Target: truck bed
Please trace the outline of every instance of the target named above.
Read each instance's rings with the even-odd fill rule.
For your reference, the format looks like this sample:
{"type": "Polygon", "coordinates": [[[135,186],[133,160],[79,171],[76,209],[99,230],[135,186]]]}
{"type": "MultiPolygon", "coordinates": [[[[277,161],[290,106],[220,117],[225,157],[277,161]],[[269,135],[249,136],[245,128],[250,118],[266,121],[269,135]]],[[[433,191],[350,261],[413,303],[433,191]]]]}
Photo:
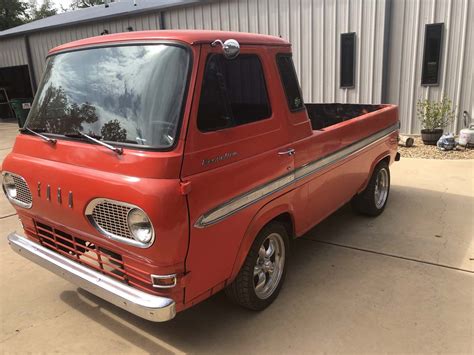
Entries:
{"type": "Polygon", "coordinates": [[[310,104],[305,104],[309,118],[311,122],[313,130],[321,130],[327,127],[358,117],[367,113],[375,111],[384,108],[384,105],[358,104],[342,104],[338,103],[324,104],[319,103],[315,104],[309,103],[310,104]]]}

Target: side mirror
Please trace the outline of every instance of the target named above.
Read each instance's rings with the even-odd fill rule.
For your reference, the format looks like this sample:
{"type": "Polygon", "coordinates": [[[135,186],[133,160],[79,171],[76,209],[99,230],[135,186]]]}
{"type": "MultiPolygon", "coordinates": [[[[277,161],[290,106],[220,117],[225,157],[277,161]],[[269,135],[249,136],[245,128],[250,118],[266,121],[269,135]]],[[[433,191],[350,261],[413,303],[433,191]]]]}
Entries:
{"type": "Polygon", "coordinates": [[[237,41],[233,39],[229,39],[224,42],[220,41],[222,40],[217,39],[211,43],[211,46],[214,47],[218,45],[218,44],[222,46],[224,56],[228,59],[233,59],[237,57],[239,55],[240,51],[240,45],[237,41]]]}

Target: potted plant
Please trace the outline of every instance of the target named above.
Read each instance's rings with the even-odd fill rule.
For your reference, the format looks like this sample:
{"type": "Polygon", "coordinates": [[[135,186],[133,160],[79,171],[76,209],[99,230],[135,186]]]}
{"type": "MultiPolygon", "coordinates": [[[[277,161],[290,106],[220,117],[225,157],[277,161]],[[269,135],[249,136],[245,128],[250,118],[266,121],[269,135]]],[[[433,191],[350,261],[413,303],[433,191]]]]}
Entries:
{"type": "Polygon", "coordinates": [[[419,100],[417,103],[417,116],[420,121],[422,127],[421,132],[421,137],[425,145],[435,145],[443,133],[444,128],[451,123],[455,115],[452,105],[452,101],[448,97],[443,97],[442,101],[419,100]]]}

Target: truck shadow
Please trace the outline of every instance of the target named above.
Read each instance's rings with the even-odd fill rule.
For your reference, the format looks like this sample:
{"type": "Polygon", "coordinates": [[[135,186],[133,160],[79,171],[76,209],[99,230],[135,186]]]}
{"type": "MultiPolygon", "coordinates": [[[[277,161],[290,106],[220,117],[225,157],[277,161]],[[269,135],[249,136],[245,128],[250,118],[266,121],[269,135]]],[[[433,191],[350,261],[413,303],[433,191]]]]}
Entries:
{"type": "Polygon", "coordinates": [[[78,289],[77,292],[65,291],[60,296],[61,300],[87,317],[94,322],[98,323],[129,343],[133,344],[148,353],[167,353],[174,354],[178,352],[196,352],[209,351],[211,347],[205,346],[219,343],[221,335],[225,337],[227,332],[232,332],[232,327],[247,325],[250,319],[257,317],[256,313],[245,310],[229,303],[222,291],[192,308],[177,315],[175,319],[164,323],[155,323],[141,319],[93,295],[82,289],[78,289]]]}
{"type": "Polygon", "coordinates": [[[474,256],[472,233],[473,223],[470,219],[472,215],[474,198],[469,196],[416,188],[405,186],[392,185],[389,199],[385,212],[376,218],[365,217],[355,214],[350,207],[346,205],[308,232],[303,238],[319,242],[331,243],[409,258],[473,272],[470,257],[474,256]]]}
{"type": "MultiPolygon", "coordinates": [[[[221,352],[227,349],[252,349],[256,328],[262,336],[286,335],[278,341],[278,348],[290,350],[296,343],[293,337],[286,336],[290,324],[296,335],[317,343],[341,335],[361,332],[358,324],[346,320],[353,317],[364,323],[367,310],[364,306],[367,298],[373,304],[389,302],[384,290],[389,289],[404,301],[403,292],[413,294],[424,292],[420,284],[414,281],[404,291],[395,287],[393,281],[401,269],[409,274],[416,265],[413,261],[395,259],[381,255],[375,255],[327,244],[326,240],[345,245],[353,245],[377,251],[414,254],[421,259],[443,259],[445,264],[462,265],[466,259],[470,242],[469,227],[457,226],[469,213],[465,210],[473,207],[473,197],[463,196],[407,187],[393,186],[389,203],[384,214],[373,220],[353,214],[349,206],[345,206],[292,244],[291,261],[285,285],[276,301],[264,312],[257,313],[245,310],[228,302],[222,291],[205,301],[177,315],[175,319],[165,323],[154,323],[143,320],[81,289],[76,292],[66,291],[61,294],[61,300],[125,340],[149,353],[204,352],[221,352]],[[455,247],[443,258],[444,239],[448,238],[455,247]],[[443,225],[449,225],[449,229],[438,231],[443,225]],[[371,284],[372,289],[359,286],[371,284]],[[434,247],[427,247],[427,242],[433,243],[434,247]],[[403,247],[395,249],[400,242],[403,247]],[[307,326],[311,321],[311,331],[307,326]]],[[[366,323],[364,333],[373,327],[374,334],[385,331],[378,324],[366,323]]],[[[392,312],[381,307],[372,312],[392,312]]]]}
{"type": "MultiPolygon", "coordinates": [[[[125,311],[109,303],[82,289],[75,291],[64,291],[60,296],[61,300],[94,322],[116,334],[117,336],[149,353],[175,353],[179,352],[204,353],[227,353],[243,347],[247,349],[251,349],[251,333],[271,321],[276,322],[268,331],[284,334],[287,326],[285,321],[296,322],[304,310],[295,308],[295,303],[301,303],[303,298],[315,296],[298,292],[298,283],[313,285],[318,282],[304,277],[292,277],[302,269],[308,269],[320,270],[319,275],[324,278],[329,277],[325,265],[331,270],[331,265],[324,261],[321,253],[328,255],[327,246],[304,240],[298,240],[292,250],[292,257],[294,261],[290,266],[285,284],[277,300],[265,312],[255,312],[244,309],[229,302],[224,293],[220,292],[195,306],[178,314],[173,320],[163,323],[155,323],[144,320],[125,311]]],[[[286,342],[293,342],[290,338],[284,337],[279,346],[287,347],[286,342]]],[[[267,331],[263,330],[262,335],[267,331]]]]}

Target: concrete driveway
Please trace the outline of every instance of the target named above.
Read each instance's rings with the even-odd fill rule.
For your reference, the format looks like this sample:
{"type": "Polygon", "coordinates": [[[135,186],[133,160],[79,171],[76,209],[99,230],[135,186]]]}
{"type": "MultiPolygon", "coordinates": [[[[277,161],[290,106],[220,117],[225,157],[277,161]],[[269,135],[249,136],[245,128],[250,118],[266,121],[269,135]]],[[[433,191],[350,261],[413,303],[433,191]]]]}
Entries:
{"type": "MultiPolygon", "coordinates": [[[[81,290],[11,252],[4,237],[8,233],[21,227],[2,194],[0,201],[0,352],[110,353],[114,352],[153,353],[209,352],[220,353],[283,353],[346,352],[353,353],[410,352],[473,353],[474,293],[474,240],[473,219],[474,193],[474,161],[448,161],[403,159],[392,167],[392,189],[385,213],[376,219],[356,216],[347,205],[292,245],[291,263],[286,282],[279,297],[271,307],[260,313],[250,312],[230,304],[221,293],[181,314],[168,323],[156,324],[141,320],[81,290]]],[[[3,123],[0,127],[0,161],[11,146],[17,127],[3,123]]]]}

